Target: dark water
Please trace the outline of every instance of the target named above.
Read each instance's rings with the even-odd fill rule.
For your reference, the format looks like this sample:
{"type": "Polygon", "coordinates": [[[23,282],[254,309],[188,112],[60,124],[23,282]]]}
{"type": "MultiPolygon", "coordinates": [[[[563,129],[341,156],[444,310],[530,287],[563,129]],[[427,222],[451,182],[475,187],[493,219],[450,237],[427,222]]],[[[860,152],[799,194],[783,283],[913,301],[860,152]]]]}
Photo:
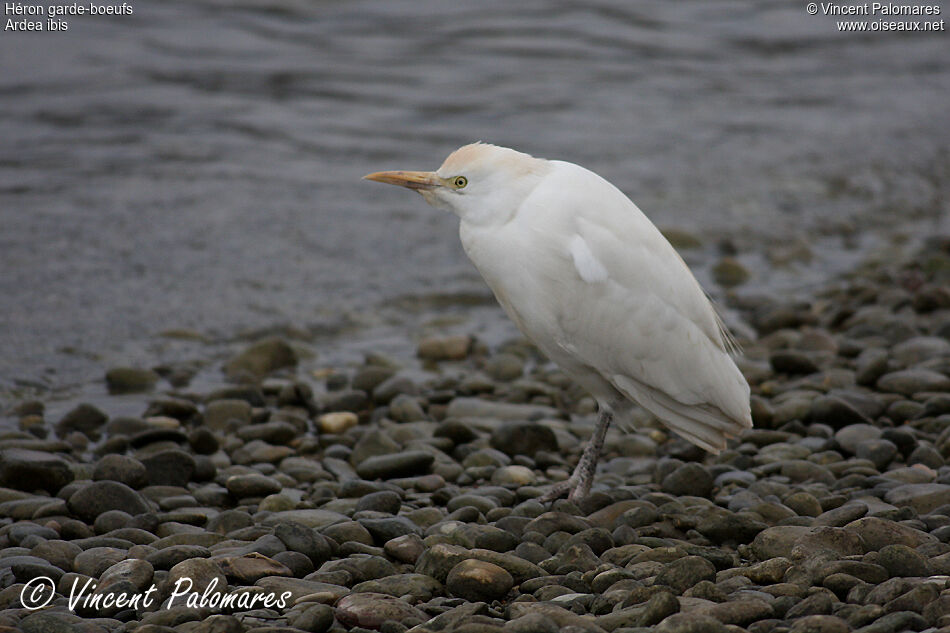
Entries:
{"type": "Polygon", "coordinates": [[[838,33],[832,18],[806,15],[803,3],[690,1],[504,2],[244,0],[135,2],[133,16],[71,18],[67,33],[0,33],[0,392],[21,393],[98,380],[107,366],[216,354],[255,332],[293,328],[330,358],[352,340],[393,347],[441,313],[469,315],[481,329],[504,323],[497,309],[465,307],[488,296],[458,246],[455,220],[426,207],[416,195],[360,181],[365,172],[387,168],[435,168],[452,148],[480,139],[590,166],[628,192],[657,224],[692,230],[708,245],[690,258],[705,280],[719,240],[729,236],[760,289],[804,286],[844,268],[871,244],[945,225],[950,173],[950,42],[947,33],[838,33]],[[211,345],[161,337],[163,331],[186,328],[204,335],[211,345]],[[774,271],[766,262],[777,255],[792,262],[774,271]],[[813,258],[793,255],[805,244],[813,258]]]}

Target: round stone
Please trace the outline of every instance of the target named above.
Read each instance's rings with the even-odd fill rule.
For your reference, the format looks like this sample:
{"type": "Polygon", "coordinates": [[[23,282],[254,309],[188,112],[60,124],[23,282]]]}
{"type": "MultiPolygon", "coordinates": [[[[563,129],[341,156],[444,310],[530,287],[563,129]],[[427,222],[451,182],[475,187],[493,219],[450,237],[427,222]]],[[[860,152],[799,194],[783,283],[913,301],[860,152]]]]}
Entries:
{"type": "Polygon", "coordinates": [[[514,582],[510,573],[497,565],[479,560],[470,559],[459,562],[451,569],[446,580],[446,588],[451,595],[473,602],[480,601],[489,602],[504,598],[512,588],[514,582]]]}

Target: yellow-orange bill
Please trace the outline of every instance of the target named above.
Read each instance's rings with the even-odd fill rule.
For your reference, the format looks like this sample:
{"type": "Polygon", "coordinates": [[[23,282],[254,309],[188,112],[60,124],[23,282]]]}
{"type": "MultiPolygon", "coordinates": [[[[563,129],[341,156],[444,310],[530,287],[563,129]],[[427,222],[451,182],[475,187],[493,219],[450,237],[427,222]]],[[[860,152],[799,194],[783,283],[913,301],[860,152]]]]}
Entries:
{"type": "Polygon", "coordinates": [[[441,182],[434,172],[414,171],[403,171],[387,171],[371,173],[363,177],[364,179],[388,184],[396,185],[415,190],[430,189],[441,185],[441,182]]]}

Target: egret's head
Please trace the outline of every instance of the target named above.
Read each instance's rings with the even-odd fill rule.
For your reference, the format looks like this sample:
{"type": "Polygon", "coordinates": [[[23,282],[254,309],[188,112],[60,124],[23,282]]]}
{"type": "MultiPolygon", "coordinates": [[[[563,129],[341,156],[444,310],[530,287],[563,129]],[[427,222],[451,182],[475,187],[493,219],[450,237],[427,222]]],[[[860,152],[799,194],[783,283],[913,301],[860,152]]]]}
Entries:
{"type": "Polygon", "coordinates": [[[511,218],[524,200],[550,168],[549,162],[511,149],[482,143],[477,143],[464,146],[453,152],[436,172],[402,171],[377,172],[367,175],[365,179],[401,186],[418,191],[430,205],[452,211],[463,220],[477,224],[504,222],[511,218]]]}

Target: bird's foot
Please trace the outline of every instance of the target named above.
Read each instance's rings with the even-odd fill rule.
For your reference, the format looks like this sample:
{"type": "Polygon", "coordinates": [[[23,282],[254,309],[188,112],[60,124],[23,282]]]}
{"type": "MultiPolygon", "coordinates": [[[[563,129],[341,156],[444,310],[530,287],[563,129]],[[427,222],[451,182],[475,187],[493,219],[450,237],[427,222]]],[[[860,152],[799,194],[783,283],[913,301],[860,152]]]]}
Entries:
{"type": "Polygon", "coordinates": [[[566,495],[569,501],[578,502],[586,498],[589,494],[593,478],[592,473],[590,477],[584,477],[582,473],[575,472],[569,479],[559,482],[544,494],[536,499],[538,501],[543,504],[550,503],[566,495]]]}

